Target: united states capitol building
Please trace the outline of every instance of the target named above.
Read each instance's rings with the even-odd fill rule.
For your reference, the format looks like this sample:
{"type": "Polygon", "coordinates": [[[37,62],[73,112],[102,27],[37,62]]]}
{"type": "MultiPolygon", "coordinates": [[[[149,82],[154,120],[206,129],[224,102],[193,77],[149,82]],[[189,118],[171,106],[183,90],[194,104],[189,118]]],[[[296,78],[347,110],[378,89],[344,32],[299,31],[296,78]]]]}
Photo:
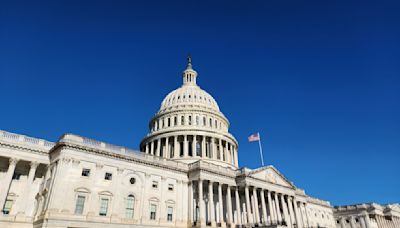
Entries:
{"type": "Polygon", "coordinates": [[[182,86],[168,94],[162,102],[160,109],[149,121],[149,133],[143,138],[137,151],[73,134],[64,134],[56,143],[0,130],[0,228],[103,228],[184,227],[276,227],[299,228],[324,227],[329,228],[400,228],[400,208],[398,204],[388,205],[368,204],[334,207],[328,202],[308,195],[272,166],[251,169],[239,166],[238,159],[238,142],[229,131],[230,124],[213,97],[197,85],[197,73],[192,67],[191,58],[183,73],[183,82],[182,86]]]}

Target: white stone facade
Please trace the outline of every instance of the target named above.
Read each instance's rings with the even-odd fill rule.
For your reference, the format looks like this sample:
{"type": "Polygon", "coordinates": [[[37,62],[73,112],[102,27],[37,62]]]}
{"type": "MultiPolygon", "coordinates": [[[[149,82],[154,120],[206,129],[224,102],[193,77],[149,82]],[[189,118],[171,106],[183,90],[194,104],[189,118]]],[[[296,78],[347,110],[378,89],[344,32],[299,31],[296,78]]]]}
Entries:
{"type": "Polygon", "coordinates": [[[299,228],[318,227],[337,228],[330,202],[313,198],[297,187],[272,166],[262,167],[254,170],[238,167],[238,142],[229,132],[229,122],[219,109],[218,105],[214,99],[197,85],[197,72],[193,70],[190,59],[187,67],[183,74],[183,85],[165,98],[160,109],[150,122],[149,133],[140,144],[140,152],[71,134],[65,134],[55,143],[12,133],[0,130],[0,206],[2,210],[0,217],[0,227],[59,228],[85,228],[176,227],[278,227],[299,228]]]}
{"type": "Polygon", "coordinates": [[[336,223],[337,228],[400,228],[400,205],[398,204],[381,205],[373,203],[369,204],[363,204],[344,206],[338,206],[334,208],[335,217],[336,223]]]}

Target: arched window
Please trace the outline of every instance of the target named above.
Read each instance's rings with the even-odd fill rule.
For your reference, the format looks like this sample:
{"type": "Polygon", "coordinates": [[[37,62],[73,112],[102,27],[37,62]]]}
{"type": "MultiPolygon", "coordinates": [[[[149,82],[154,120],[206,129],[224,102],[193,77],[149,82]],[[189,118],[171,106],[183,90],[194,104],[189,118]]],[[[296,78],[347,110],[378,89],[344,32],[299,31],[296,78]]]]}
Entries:
{"type": "Polygon", "coordinates": [[[192,116],[187,117],[189,118],[188,121],[189,122],[188,125],[192,125],[192,116]]]}
{"type": "Polygon", "coordinates": [[[181,115],[181,125],[184,125],[185,120],[183,115],[182,117],[181,115]]]}
{"type": "Polygon", "coordinates": [[[206,126],[206,117],[203,117],[203,126],[206,126]]]}
{"type": "Polygon", "coordinates": [[[168,127],[170,127],[171,121],[170,117],[169,119],[168,117],[168,127]]]}
{"type": "Polygon", "coordinates": [[[210,117],[209,122],[209,126],[212,127],[212,119],[210,117]]]}
{"type": "Polygon", "coordinates": [[[135,199],[133,195],[129,195],[127,198],[126,205],[126,218],[133,218],[134,216],[134,209],[135,199]]]}
{"type": "Polygon", "coordinates": [[[175,115],[174,120],[174,126],[178,125],[177,124],[177,117],[175,115]]]}

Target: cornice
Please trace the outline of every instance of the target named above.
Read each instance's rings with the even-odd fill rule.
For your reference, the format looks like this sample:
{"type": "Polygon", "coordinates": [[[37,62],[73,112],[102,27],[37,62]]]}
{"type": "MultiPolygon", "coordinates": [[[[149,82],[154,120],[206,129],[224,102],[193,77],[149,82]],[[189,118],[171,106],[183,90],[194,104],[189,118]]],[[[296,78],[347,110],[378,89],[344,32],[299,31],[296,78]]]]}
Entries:
{"type": "MultiPolygon", "coordinates": [[[[93,148],[81,145],[74,144],[66,142],[60,142],[51,150],[50,154],[51,153],[59,149],[70,149],[81,152],[94,154],[95,155],[116,159],[120,160],[134,163],[156,168],[170,171],[178,173],[187,173],[188,171],[187,165],[183,163],[179,163],[181,167],[164,165],[162,160],[154,159],[149,159],[147,160],[139,157],[134,154],[128,155],[119,154],[96,148],[93,148]]],[[[147,156],[147,158],[149,157],[151,156],[147,156]]]]}
{"type": "Polygon", "coordinates": [[[7,142],[4,142],[0,141],[0,146],[6,148],[12,149],[16,149],[33,153],[46,156],[48,157],[48,155],[49,155],[47,151],[45,151],[31,147],[19,145],[7,142]]]}

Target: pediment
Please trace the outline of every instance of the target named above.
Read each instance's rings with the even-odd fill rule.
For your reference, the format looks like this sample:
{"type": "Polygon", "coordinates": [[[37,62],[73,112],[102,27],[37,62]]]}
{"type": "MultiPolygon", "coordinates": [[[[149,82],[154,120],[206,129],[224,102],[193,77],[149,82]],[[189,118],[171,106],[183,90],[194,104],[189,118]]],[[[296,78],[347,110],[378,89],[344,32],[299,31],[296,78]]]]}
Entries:
{"type": "Polygon", "coordinates": [[[271,166],[266,166],[268,167],[264,167],[251,171],[249,175],[250,176],[257,179],[264,180],[265,180],[271,183],[291,188],[295,188],[294,184],[291,182],[276,169],[275,167],[271,166]]]}

